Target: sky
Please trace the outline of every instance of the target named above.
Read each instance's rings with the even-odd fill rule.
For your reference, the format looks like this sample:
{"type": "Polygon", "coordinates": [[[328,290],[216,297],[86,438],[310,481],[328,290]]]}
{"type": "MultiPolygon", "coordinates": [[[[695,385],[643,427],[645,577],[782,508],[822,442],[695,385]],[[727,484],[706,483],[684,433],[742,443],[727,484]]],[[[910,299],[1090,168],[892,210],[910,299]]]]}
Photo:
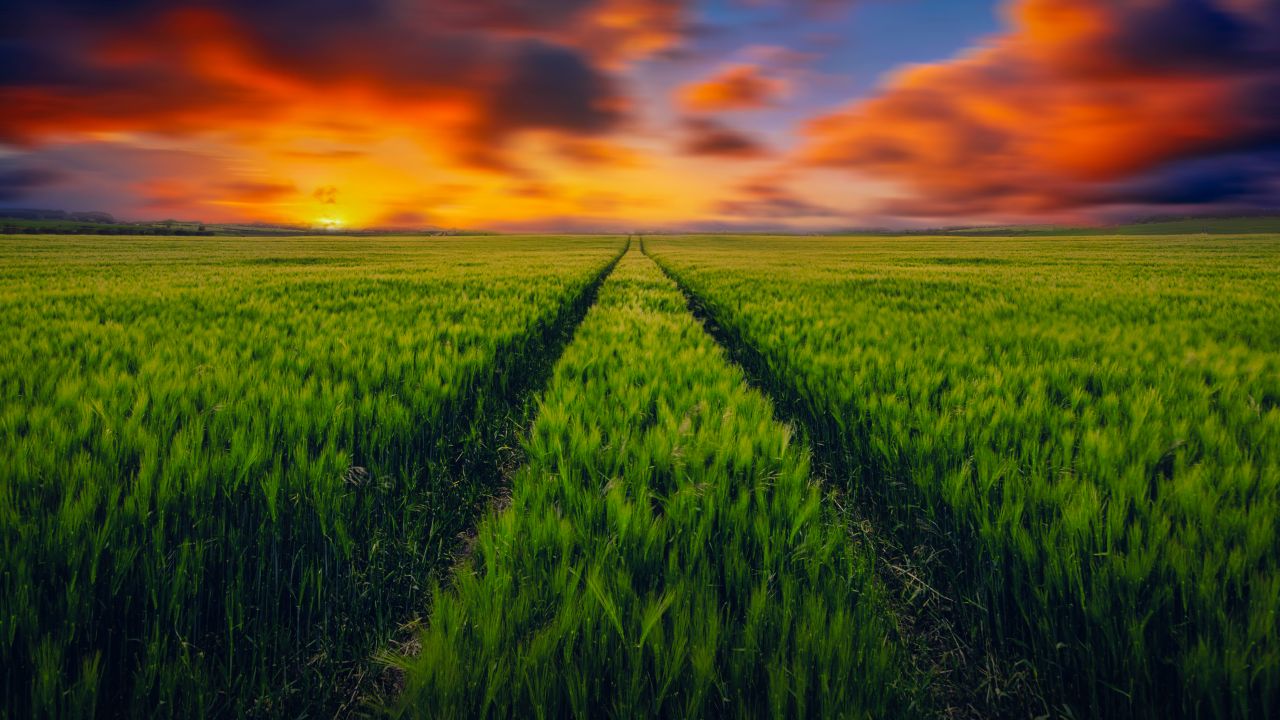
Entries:
{"type": "Polygon", "coordinates": [[[0,10],[0,207],[106,211],[121,218],[283,223],[316,227],[465,228],[519,231],[821,229],[1012,223],[1101,223],[1148,216],[1269,211],[1280,207],[1280,0],[224,0],[6,0],[0,10]]]}

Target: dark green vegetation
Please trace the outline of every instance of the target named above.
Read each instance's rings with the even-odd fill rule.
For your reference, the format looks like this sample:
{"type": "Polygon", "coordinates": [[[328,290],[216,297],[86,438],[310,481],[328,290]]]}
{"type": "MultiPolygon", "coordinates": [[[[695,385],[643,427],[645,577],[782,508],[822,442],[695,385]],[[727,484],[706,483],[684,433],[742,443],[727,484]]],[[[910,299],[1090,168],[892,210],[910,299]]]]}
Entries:
{"type": "Polygon", "coordinates": [[[1197,217],[1158,219],[1106,227],[1078,228],[1047,226],[1020,226],[955,229],[945,234],[954,236],[995,237],[1004,236],[1027,237],[1106,237],[1125,236],[1218,235],[1233,236],[1255,234],[1280,234],[1280,215],[1263,215],[1250,217],[1197,217]]]}
{"type": "Polygon", "coordinates": [[[939,546],[946,551],[931,580],[963,597],[956,610],[975,643],[1030,661],[1054,710],[1067,706],[1076,717],[1274,717],[1280,710],[1280,532],[1280,238],[1257,236],[1216,239],[1175,238],[1062,240],[649,239],[648,250],[690,292],[764,386],[807,427],[821,457],[904,543],[939,546]]]}
{"type": "Polygon", "coordinates": [[[214,231],[203,223],[168,221],[137,223],[123,223],[108,219],[95,219],[96,213],[79,214],[51,213],[62,217],[9,217],[0,210],[0,234],[116,235],[123,236],[195,236],[214,235],[214,231]]]}
{"type": "Polygon", "coordinates": [[[1059,238],[650,238],[615,265],[626,242],[617,238],[286,239],[0,238],[0,669],[3,716],[323,716],[380,710],[427,717],[897,717],[908,715],[1261,718],[1280,712],[1280,236],[1059,238]],[[396,666],[404,693],[375,702],[390,680],[372,657],[396,666]],[[417,621],[416,652],[396,652],[404,624],[417,621]]]}
{"type": "Polygon", "coordinates": [[[505,420],[589,305],[591,288],[624,243],[611,240],[329,241],[101,240],[0,238],[0,387],[5,401],[0,412],[0,543],[0,654],[7,716],[167,715],[328,714],[352,692],[362,664],[400,623],[420,611],[432,579],[497,482],[495,460],[505,420]]]}
{"type": "Polygon", "coordinates": [[[325,237],[344,236],[374,237],[441,236],[484,236],[493,234],[482,230],[435,229],[414,231],[342,228],[324,229],[299,225],[281,225],[262,223],[236,224],[170,220],[130,222],[118,221],[104,213],[68,213],[61,211],[7,211],[0,208],[0,234],[150,236],[300,237],[313,236],[322,231],[325,237]]]}
{"type": "Polygon", "coordinates": [[[776,421],[769,402],[750,389],[686,309],[682,295],[654,264],[633,249],[602,288],[600,297],[558,365],[527,443],[528,465],[514,480],[511,505],[482,525],[470,560],[448,589],[438,591],[418,656],[404,661],[408,685],[402,711],[428,717],[902,717],[914,712],[866,549],[853,545],[822,490],[810,480],[808,452],[776,421]]]}

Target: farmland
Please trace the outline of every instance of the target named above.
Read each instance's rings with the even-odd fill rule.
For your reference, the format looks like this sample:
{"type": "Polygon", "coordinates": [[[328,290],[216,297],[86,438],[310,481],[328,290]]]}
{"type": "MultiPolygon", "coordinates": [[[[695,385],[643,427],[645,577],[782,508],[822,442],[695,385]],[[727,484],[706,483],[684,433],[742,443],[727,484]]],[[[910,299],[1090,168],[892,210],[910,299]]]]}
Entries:
{"type": "Polygon", "coordinates": [[[622,241],[387,241],[353,247],[332,241],[93,241],[41,238],[4,241],[0,301],[3,306],[0,439],[6,469],[0,489],[0,532],[5,550],[0,594],[6,715],[23,716],[283,714],[346,688],[332,686],[407,617],[496,481],[484,464],[505,439],[502,424],[537,373],[539,364],[586,309],[590,288],[622,247],[622,241]]]}
{"type": "Polygon", "coordinates": [[[559,237],[235,239],[0,237],[0,451],[0,654],[4,683],[1,716],[327,716],[366,713],[413,717],[850,717],[1010,716],[1251,718],[1280,711],[1280,238],[1248,236],[988,238],[559,237]]]}
{"type": "Polygon", "coordinates": [[[809,454],[774,417],[769,402],[751,390],[689,313],[675,285],[634,249],[602,287],[601,296],[557,367],[528,441],[529,464],[515,480],[510,506],[482,526],[470,564],[437,600],[418,657],[407,662],[406,714],[446,717],[716,717],[877,717],[908,708],[898,650],[894,645],[866,550],[853,545],[809,471],[809,454]]]}
{"type": "Polygon", "coordinates": [[[650,252],[697,300],[744,362],[806,428],[839,479],[905,541],[948,549],[933,580],[964,594],[959,610],[975,642],[1013,649],[1035,667],[1048,695],[1084,716],[1268,717],[1280,710],[1280,555],[1280,244],[1273,236],[1219,241],[1187,238],[1013,241],[760,240],[745,243],[716,238],[648,241],[650,252]]]}

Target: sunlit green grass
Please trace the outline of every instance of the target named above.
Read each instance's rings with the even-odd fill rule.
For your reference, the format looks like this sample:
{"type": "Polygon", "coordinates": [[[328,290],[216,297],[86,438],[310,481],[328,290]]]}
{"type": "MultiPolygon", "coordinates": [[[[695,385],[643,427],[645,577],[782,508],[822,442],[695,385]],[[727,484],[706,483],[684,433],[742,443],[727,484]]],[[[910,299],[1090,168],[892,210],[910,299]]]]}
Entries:
{"type": "Polygon", "coordinates": [[[364,707],[375,651],[403,672],[404,696],[385,698],[394,713],[430,717],[897,717],[935,712],[934,678],[915,675],[928,629],[894,616],[913,602],[881,588],[873,545],[883,529],[902,547],[942,551],[924,579],[952,597],[954,629],[984,663],[988,649],[1036,675],[1028,708],[1081,717],[1270,717],[1280,708],[1280,237],[1079,239],[647,238],[646,248],[711,317],[726,350],[704,332],[674,281],[634,250],[593,294],[624,244],[619,238],[223,239],[0,237],[0,666],[0,716],[313,716],[364,707]],[[496,463],[532,411],[507,503],[496,463]],[[422,615],[414,653],[395,655],[388,644],[400,623],[422,615]],[[830,482],[852,492],[843,498],[813,480],[811,446],[830,482]],[[854,540],[838,505],[872,521],[854,540]],[[526,404],[576,328],[535,406],[526,404]],[[768,396],[752,389],[728,357],[744,362],[768,396]],[[804,424],[795,433],[775,413],[804,424]]]}
{"type": "Polygon", "coordinates": [[[425,717],[689,717],[906,717],[918,712],[866,548],[853,545],[822,489],[810,479],[808,450],[773,418],[771,403],[752,390],[686,308],[683,298],[652,262],[633,250],[611,276],[555,371],[527,443],[528,465],[514,478],[510,505],[483,523],[470,558],[448,588],[438,589],[416,656],[398,659],[408,676],[400,713],[425,717]]]}
{"type": "Polygon", "coordinates": [[[703,304],[776,396],[809,427],[814,439],[864,501],[878,505],[902,537],[952,546],[956,564],[937,568],[937,580],[963,593],[962,616],[975,635],[1031,660],[1051,698],[1084,717],[1270,717],[1280,711],[1280,436],[1280,237],[971,240],[967,239],[654,238],[646,246],[703,304]]]}
{"type": "Polygon", "coordinates": [[[426,601],[424,591],[492,489],[493,474],[470,461],[493,454],[494,431],[538,361],[585,306],[587,289],[623,246],[618,239],[173,240],[0,237],[0,525],[0,658],[7,716],[277,714],[330,711],[336,694],[355,692],[354,668],[426,601]]]}

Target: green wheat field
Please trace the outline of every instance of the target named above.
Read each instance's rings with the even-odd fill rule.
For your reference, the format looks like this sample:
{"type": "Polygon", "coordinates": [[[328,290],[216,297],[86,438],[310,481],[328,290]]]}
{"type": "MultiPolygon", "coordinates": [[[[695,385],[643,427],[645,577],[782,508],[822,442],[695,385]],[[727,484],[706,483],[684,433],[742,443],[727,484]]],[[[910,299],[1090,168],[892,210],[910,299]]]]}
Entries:
{"type": "Polygon", "coordinates": [[[1266,718],[1280,713],[1280,235],[1114,237],[724,237],[184,238],[0,237],[0,712],[4,717],[849,718],[1266,718]]]}

